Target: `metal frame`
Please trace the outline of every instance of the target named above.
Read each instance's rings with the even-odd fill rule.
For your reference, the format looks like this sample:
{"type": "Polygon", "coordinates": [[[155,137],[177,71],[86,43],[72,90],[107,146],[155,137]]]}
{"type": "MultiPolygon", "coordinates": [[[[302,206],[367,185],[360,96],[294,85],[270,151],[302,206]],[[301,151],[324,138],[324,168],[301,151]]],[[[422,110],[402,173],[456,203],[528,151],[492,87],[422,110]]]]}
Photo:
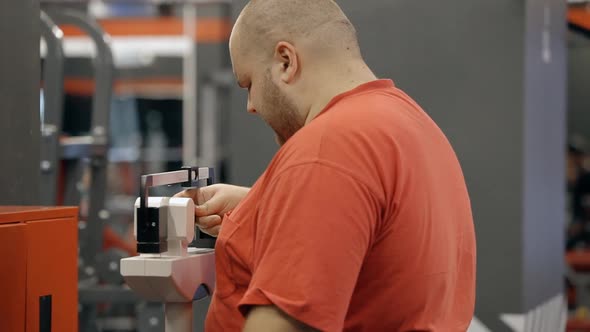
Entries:
{"type": "Polygon", "coordinates": [[[198,50],[197,43],[193,41],[196,39],[197,17],[197,7],[192,4],[185,4],[183,10],[183,27],[185,37],[189,38],[191,47],[189,52],[183,57],[183,142],[182,146],[183,152],[183,156],[182,160],[184,165],[193,165],[198,164],[197,149],[197,133],[198,123],[197,108],[198,102],[197,53],[198,50]]]}
{"type": "MultiPolygon", "coordinates": [[[[89,204],[86,226],[87,231],[82,233],[79,239],[79,243],[85,243],[80,248],[80,257],[84,265],[90,268],[92,279],[96,280],[96,256],[101,250],[103,238],[103,224],[109,216],[108,212],[104,209],[106,192],[109,133],[110,112],[114,74],[114,64],[112,52],[110,46],[110,37],[105,33],[97,22],[83,13],[69,9],[48,12],[56,24],[67,24],[76,26],[86,33],[94,43],[97,51],[94,63],[95,88],[92,103],[91,126],[91,135],[86,137],[77,137],[62,141],[60,155],[62,159],[72,159],[74,163],[72,171],[74,182],[66,191],[65,204],[79,204],[77,197],[78,183],[81,179],[87,164],[90,166],[89,204]]],[[[96,316],[97,310],[95,303],[84,302],[86,293],[84,287],[80,286],[80,301],[82,305],[80,313],[80,330],[87,331],[93,331],[92,323],[96,316]]],[[[102,294],[109,298],[112,294],[103,290],[95,290],[94,294],[102,294]]]]}
{"type": "Polygon", "coordinates": [[[106,297],[113,302],[122,303],[127,303],[132,304],[137,303],[141,300],[139,296],[132,290],[128,288],[124,288],[119,286],[91,286],[79,290],[79,301],[86,304],[94,304],[103,303],[106,297]]]}
{"type": "MultiPolygon", "coordinates": [[[[216,4],[231,4],[234,2],[231,0],[143,0],[139,1],[135,0],[103,0],[103,2],[108,3],[120,3],[143,4],[155,4],[153,5],[168,4],[176,5],[185,4],[201,5],[216,4]]],[[[90,0],[41,0],[40,3],[57,4],[81,4],[90,3],[90,0]]]]}
{"type": "Polygon", "coordinates": [[[149,216],[149,209],[147,205],[150,188],[167,185],[180,184],[185,188],[198,187],[202,185],[211,185],[214,181],[214,168],[208,167],[183,167],[182,170],[145,175],[141,176],[140,187],[140,204],[137,213],[136,233],[137,235],[137,253],[162,253],[168,250],[165,237],[158,240],[158,235],[162,235],[159,231],[159,227],[158,223],[151,223],[149,216]]]}
{"type": "MultiPolygon", "coordinates": [[[[114,76],[114,66],[112,53],[110,47],[110,38],[95,20],[78,11],[64,9],[60,11],[53,11],[49,14],[57,24],[71,24],[83,30],[92,40],[96,46],[97,53],[94,60],[95,72],[95,88],[92,106],[91,131],[91,141],[80,144],[70,144],[71,147],[80,146],[89,148],[83,149],[78,153],[81,158],[89,157],[91,170],[90,196],[87,226],[87,238],[79,240],[86,242],[87,248],[81,254],[85,264],[93,266],[95,262],[95,255],[101,250],[103,223],[108,217],[104,205],[106,193],[107,150],[108,144],[110,109],[114,76]]],[[[66,149],[62,153],[67,154],[66,149]]]]}
{"type": "MultiPolygon", "coordinates": [[[[199,128],[200,137],[199,148],[201,152],[200,157],[200,163],[204,165],[209,165],[221,168],[224,159],[227,158],[226,152],[227,148],[220,140],[220,135],[225,135],[222,124],[220,122],[222,115],[218,110],[222,92],[232,87],[235,79],[231,70],[220,70],[210,74],[207,78],[201,85],[201,90],[200,107],[202,116],[199,128]]],[[[219,177],[223,174],[216,173],[219,177]]],[[[219,178],[215,180],[217,181],[221,180],[219,178]]]]}
{"type": "Polygon", "coordinates": [[[62,127],[64,83],[64,53],[62,39],[64,34],[53,21],[45,12],[40,11],[41,35],[46,45],[47,50],[43,69],[44,107],[44,111],[41,130],[41,161],[40,194],[41,204],[51,206],[57,205],[57,195],[59,160],[59,137],[62,127]]]}
{"type": "MultiPolygon", "coordinates": [[[[91,180],[89,196],[89,210],[85,235],[78,240],[85,245],[79,251],[86,267],[93,267],[93,281],[88,285],[79,285],[81,310],[80,315],[80,331],[95,331],[93,324],[97,316],[96,304],[103,302],[123,304],[140,302],[127,288],[116,285],[96,285],[97,275],[95,255],[101,251],[103,223],[110,217],[104,206],[106,195],[106,168],[109,158],[108,143],[110,106],[114,73],[113,55],[109,45],[109,37],[105,34],[96,21],[89,18],[85,13],[69,9],[57,11],[57,7],[48,7],[49,15],[58,24],[69,24],[77,26],[89,35],[96,45],[97,52],[93,62],[96,86],[92,106],[91,136],[71,138],[62,146],[61,157],[74,161],[82,159],[90,162],[91,172],[91,180]]],[[[202,86],[203,100],[197,100],[197,46],[191,38],[191,49],[183,58],[183,63],[189,66],[182,69],[185,85],[184,98],[194,96],[183,108],[183,119],[186,124],[187,132],[193,134],[192,138],[183,137],[183,158],[185,165],[198,164],[198,160],[207,160],[211,167],[216,167],[217,159],[215,151],[207,153],[208,149],[217,147],[215,143],[218,130],[215,123],[215,128],[210,128],[205,132],[199,132],[205,128],[207,119],[216,119],[215,108],[216,88],[202,86]],[[203,118],[197,123],[197,108],[202,108],[203,118]],[[191,112],[195,121],[188,120],[185,115],[191,112]],[[196,155],[202,151],[204,156],[196,155]]],[[[185,35],[190,38],[196,31],[197,16],[196,5],[219,4],[232,4],[231,0],[190,0],[188,1],[147,1],[143,3],[185,5],[183,18],[185,35]]],[[[194,245],[210,248],[214,243],[214,239],[202,238],[202,234],[196,231],[194,245]]],[[[66,0],[48,1],[41,0],[41,3],[69,4],[86,3],[87,1],[66,0]]],[[[80,167],[74,171],[76,180],[80,179],[84,167],[80,167]]],[[[107,0],[107,2],[136,2],[132,0],[115,1],[107,0]]],[[[70,199],[70,203],[78,203],[78,199],[70,199]]],[[[66,194],[70,198],[74,196],[66,194]]]]}

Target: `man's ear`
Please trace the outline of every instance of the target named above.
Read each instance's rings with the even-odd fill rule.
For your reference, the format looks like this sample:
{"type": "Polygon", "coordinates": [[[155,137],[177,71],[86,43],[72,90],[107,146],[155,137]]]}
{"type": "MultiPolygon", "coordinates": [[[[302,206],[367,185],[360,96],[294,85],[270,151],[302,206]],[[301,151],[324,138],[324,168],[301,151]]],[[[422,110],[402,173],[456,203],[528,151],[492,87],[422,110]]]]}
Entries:
{"type": "Polygon", "coordinates": [[[282,41],[277,43],[274,54],[274,61],[277,67],[279,67],[275,69],[278,71],[280,80],[285,83],[292,83],[296,77],[299,71],[299,58],[295,48],[292,44],[287,42],[282,41]]]}

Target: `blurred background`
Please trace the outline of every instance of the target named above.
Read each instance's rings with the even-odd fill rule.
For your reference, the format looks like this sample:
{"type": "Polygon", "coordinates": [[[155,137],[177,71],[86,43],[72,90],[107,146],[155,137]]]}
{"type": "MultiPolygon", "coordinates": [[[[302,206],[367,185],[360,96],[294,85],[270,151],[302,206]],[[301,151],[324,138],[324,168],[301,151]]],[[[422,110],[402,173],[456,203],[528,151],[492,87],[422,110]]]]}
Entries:
{"type": "MultiPolygon", "coordinates": [[[[125,284],[119,272],[119,260],[136,254],[133,233],[133,204],[139,193],[139,175],[174,170],[186,165],[215,167],[216,181],[251,186],[277,150],[272,133],[261,120],[246,113],[246,93],[235,84],[228,52],[228,41],[233,22],[245,4],[246,0],[1,0],[0,5],[0,159],[0,205],[64,205],[80,207],[78,238],[78,321],[80,331],[163,331],[163,305],[140,300],[125,284]]],[[[392,0],[337,0],[356,27],[365,59],[379,77],[389,79],[415,99],[444,131],[458,154],[470,192],[478,241],[477,305],[471,331],[590,331],[590,41],[590,4],[586,1],[544,0],[460,0],[438,1],[392,0]]],[[[204,300],[194,304],[195,319],[202,322],[209,304],[204,300]]],[[[180,190],[177,186],[161,189],[157,194],[170,195],[180,190]]]]}

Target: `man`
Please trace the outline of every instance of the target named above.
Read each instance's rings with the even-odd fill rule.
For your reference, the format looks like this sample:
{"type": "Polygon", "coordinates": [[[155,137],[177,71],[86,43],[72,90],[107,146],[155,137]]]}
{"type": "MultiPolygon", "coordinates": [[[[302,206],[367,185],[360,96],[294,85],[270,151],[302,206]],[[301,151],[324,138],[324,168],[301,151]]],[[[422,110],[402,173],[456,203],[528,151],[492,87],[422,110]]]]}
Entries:
{"type": "Polygon", "coordinates": [[[216,285],[206,323],[206,331],[466,331],[473,315],[475,294],[475,238],[469,199],[461,169],[453,150],[442,132],[420,107],[389,80],[378,80],[362,59],[354,27],[333,0],[253,0],[244,9],[235,24],[230,40],[232,64],[239,86],[248,90],[248,112],[259,115],[274,131],[281,147],[263,174],[251,189],[227,185],[215,185],[196,191],[185,191],[178,196],[192,197],[196,204],[197,225],[204,231],[218,237],[216,247],[216,285]]]}

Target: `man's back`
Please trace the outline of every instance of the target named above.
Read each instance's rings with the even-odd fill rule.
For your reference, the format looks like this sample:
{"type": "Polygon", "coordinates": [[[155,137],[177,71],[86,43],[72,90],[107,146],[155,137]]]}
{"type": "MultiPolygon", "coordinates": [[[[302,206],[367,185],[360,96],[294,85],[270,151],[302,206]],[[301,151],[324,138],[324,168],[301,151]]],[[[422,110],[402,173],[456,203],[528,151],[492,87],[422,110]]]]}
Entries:
{"type": "Polygon", "coordinates": [[[381,330],[410,331],[465,331],[473,314],[475,298],[475,238],[470,204],[461,169],[452,148],[438,127],[409,97],[399,90],[392,89],[371,94],[372,103],[367,103],[366,97],[351,98],[340,115],[337,108],[324,120],[336,123],[355,123],[354,136],[367,143],[353,153],[359,156],[354,162],[341,160],[343,165],[350,165],[350,171],[357,171],[377,194],[385,198],[381,217],[362,267],[345,324],[345,329],[371,331],[381,330]]]}
{"type": "Polygon", "coordinates": [[[475,239],[469,200],[459,163],[445,137],[431,119],[408,97],[392,85],[390,81],[381,80],[369,83],[335,98],[320,115],[291,138],[278,153],[246,199],[232,214],[227,228],[225,219],[218,243],[218,272],[229,276],[228,280],[218,280],[222,295],[214,297],[209,328],[220,327],[224,307],[238,306],[242,314],[257,305],[273,304],[295,319],[320,330],[383,331],[466,331],[473,313],[475,294],[475,239]],[[228,282],[235,284],[230,292],[228,282]]]}

